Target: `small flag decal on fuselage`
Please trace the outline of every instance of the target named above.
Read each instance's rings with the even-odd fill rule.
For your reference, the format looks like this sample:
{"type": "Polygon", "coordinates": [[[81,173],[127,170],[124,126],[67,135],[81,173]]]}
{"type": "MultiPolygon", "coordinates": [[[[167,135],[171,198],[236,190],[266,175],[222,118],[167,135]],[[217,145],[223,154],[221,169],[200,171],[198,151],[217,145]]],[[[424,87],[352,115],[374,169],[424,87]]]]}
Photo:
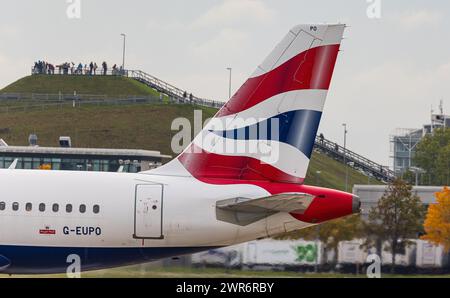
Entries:
{"type": "Polygon", "coordinates": [[[56,230],[52,229],[51,229],[48,227],[44,228],[46,229],[41,229],[39,230],[39,234],[48,235],[52,235],[56,234],[56,230]]]}

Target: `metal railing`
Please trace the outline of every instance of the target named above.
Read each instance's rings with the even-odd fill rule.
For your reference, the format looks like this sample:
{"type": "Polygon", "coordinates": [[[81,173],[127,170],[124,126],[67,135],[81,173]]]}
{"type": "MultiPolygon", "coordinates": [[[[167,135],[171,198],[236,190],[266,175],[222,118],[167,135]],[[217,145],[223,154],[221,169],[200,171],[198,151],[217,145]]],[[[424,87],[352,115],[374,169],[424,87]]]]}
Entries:
{"type": "Polygon", "coordinates": [[[4,102],[13,103],[17,103],[29,101],[35,101],[39,102],[52,101],[83,100],[83,101],[94,100],[121,99],[146,98],[155,98],[159,96],[153,95],[116,95],[112,96],[104,94],[92,94],[64,93],[59,93],[0,93],[0,103],[4,102]]]}
{"type": "Polygon", "coordinates": [[[126,73],[127,76],[143,83],[148,86],[158,91],[167,95],[173,101],[179,103],[187,103],[216,108],[221,108],[224,102],[201,98],[197,97],[186,91],[176,87],[170,84],[151,75],[140,70],[127,70],[126,73]]]}
{"type": "Polygon", "coordinates": [[[367,175],[369,175],[380,181],[387,182],[392,181],[395,177],[395,173],[388,168],[360,155],[341,146],[336,143],[326,139],[320,136],[317,136],[315,142],[315,149],[324,153],[338,161],[344,164],[344,157],[345,155],[346,164],[352,168],[363,172],[367,175]]]}
{"type": "MultiPolygon", "coordinates": [[[[108,69],[99,68],[91,71],[90,68],[79,68],[71,66],[67,68],[57,66],[52,70],[41,70],[34,67],[31,68],[31,75],[65,75],[82,76],[80,75],[89,76],[120,76],[129,77],[138,81],[150,87],[159,92],[167,95],[172,102],[179,103],[195,104],[208,107],[219,108],[224,104],[223,102],[202,98],[195,96],[190,93],[140,70],[125,70],[108,68],[108,69]]],[[[13,93],[11,97],[15,97],[13,93]]]]}
{"type": "MultiPolygon", "coordinates": [[[[130,96],[122,98],[105,98],[101,99],[73,98],[70,101],[68,97],[64,100],[24,100],[24,96],[21,96],[22,100],[13,102],[15,104],[1,104],[5,102],[0,101],[0,113],[4,113],[22,111],[27,111],[44,110],[48,108],[78,107],[88,105],[94,105],[98,106],[103,105],[124,105],[158,103],[163,103],[163,101],[160,97],[154,96],[130,96]]],[[[2,98],[0,93],[0,99],[2,98]]]]}
{"type": "Polygon", "coordinates": [[[127,76],[127,70],[123,70],[119,68],[113,69],[115,68],[106,68],[108,69],[99,68],[90,70],[90,68],[85,68],[71,67],[65,68],[61,67],[57,67],[53,70],[47,69],[42,70],[31,67],[31,75],[94,75],[99,76],[103,75],[112,76],[127,76]]]}

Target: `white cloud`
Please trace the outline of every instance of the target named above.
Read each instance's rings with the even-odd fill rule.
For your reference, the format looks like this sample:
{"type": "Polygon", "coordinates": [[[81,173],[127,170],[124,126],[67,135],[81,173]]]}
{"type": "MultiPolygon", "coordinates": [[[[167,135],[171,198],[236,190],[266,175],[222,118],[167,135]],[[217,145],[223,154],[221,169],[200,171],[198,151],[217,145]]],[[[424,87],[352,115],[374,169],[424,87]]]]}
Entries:
{"type": "Polygon", "coordinates": [[[0,64],[2,64],[6,62],[6,58],[1,54],[3,53],[0,53],[0,64]]]}
{"type": "Polygon", "coordinates": [[[219,33],[209,40],[201,44],[195,45],[191,49],[194,54],[200,56],[208,56],[209,59],[212,56],[218,56],[223,57],[224,55],[231,56],[238,53],[241,53],[246,47],[247,34],[241,31],[229,28],[223,28],[219,33]]]}
{"type": "Polygon", "coordinates": [[[25,75],[30,75],[30,65],[28,61],[22,57],[18,57],[12,58],[10,56],[0,53],[0,64],[1,68],[0,77],[0,90],[25,75]]]}
{"type": "Polygon", "coordinates": [[[440,12],[425,10],[418,11],[410,11],[402,14],[397,17],[399,22],[402,27],[409,30],[411,29],[415,29],[421,26],[435,26],[439,24],[442,20],[443,16],[440,12]]]}
{"type": "Polygon", "coordinates": [[[450,81],[450,65],[448,58],[445,63],[438,64],[431,67],[425,68],[421,65],[413,65],[407,62],[389,61],[354,73],[348,72],[337,75],[333,79],[330,95],[327,101],[320,130],[324,132],[326,137],[332,140],[342,141],[342,128],[339,123],[345,122],[349,124],[349,134],[347,142],[350,149],[385,165],[391,165],[389,154],[389,135],[397,128],[417,128],[430,121],[430,111],[432,104],[435,108],[442,97],[446,101],[443,108],[448,112],[448,94],[450,94],[450,85],[446,82],[450,81]]]}
{"type": "Polygon", "coordinates": [[[223,1],[220,5],[213,7],[195,21],[192,25],[193,28],[207,28],[216,25],[229,25],[238,22],[245,22],[258,23],[267,22],[273,19],[275,13],[267,7],[264,3],[258,0],[229,0],[227,1],[223,1]]]}
{"type": "Polygon", "coordinates": [[[438,67],[437,72],[441,78],[441,76],[446,76],[448,82],[450,79],[450,62],[443,64],[438,67]]]}
{"type": "Polygon", "coordinates": [[[0,26],[0,37],[3,38],[13,38],[18,37],[19,33],[19,29],[16,27],[15,27],[8,25],[5,24],[0,26]]]}

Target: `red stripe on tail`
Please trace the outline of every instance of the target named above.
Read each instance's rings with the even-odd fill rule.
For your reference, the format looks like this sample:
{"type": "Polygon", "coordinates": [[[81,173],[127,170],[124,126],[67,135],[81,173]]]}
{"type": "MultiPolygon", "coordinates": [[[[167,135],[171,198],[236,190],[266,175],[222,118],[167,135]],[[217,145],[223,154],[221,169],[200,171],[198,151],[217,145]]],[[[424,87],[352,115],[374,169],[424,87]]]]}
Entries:
{"type": "Polygon", "coordinates": [[[278,67],[260,76],[248,79],[236,93],[218,113],[217,117],[233,114],[247,109],[275,95],[294,90],[309,89],[319,89],[328,90],[330,83],[340,45],[336,44],[334,45],[321,46],[310,49],[299,54],[278,67]]]}
{"type": "Polygon", "coordinates": [[[192,175],[198,179],[207,178],[235,179],[252,180],[274,181],[290,183],[303,183],[303,178],[293,176],[286,173],[267,163],[263,163],[259,160],[251,157],[241,156],[231,156],[215,154],[204,150],[192,143],[189,148],[177,158],[192,175]]]}

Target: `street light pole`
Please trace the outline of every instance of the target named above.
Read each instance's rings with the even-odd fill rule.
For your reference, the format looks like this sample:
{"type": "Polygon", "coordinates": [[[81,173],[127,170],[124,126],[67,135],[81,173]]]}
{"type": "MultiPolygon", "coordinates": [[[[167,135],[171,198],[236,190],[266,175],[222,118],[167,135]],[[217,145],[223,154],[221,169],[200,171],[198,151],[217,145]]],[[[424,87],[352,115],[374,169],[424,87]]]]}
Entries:
{"type": "Polygon", "coordinates": [[[231,97],[231,82],[232,72],[232,68],[228,67],[227,69],[229,72],[229,100],[231,97]]]}
{"type": "Polygon", "coordinates": [[[122,69],[124,72],[125,68],[125,52],[126,38],[126,34],[122,33],[121,35],[123,38],[123,56],[122,69]]]}
{"type": "Polygon", "coordinates": [[[348,131],[347,130],[347,125],[348,124],[344,123],[342,125],[344,128],[344,157],[345,175],[345,189],[346,193],[348,189],[348,169],[346,161],[346,136],[348,131]]]}

